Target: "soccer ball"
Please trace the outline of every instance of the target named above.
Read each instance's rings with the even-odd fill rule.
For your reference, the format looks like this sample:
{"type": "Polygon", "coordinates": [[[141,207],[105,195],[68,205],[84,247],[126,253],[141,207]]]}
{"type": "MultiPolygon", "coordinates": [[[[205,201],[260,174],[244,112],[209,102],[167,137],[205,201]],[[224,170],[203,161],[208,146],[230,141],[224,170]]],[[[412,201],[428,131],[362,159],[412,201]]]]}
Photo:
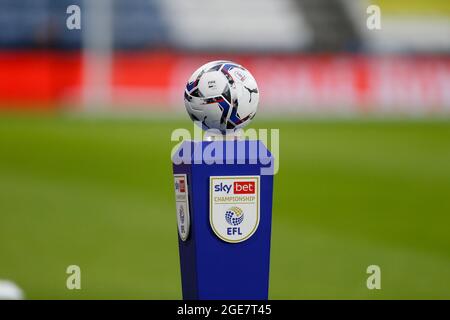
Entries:
{"type": "Polygon", "coordinates": [[[193,121],[201,122],[203,129],[217,129],[224,133],[238,129],[243,127],[250,123],[256,113],[257,107],[259,100],[259,92],[258,87],[254,78],[249,71],[240,65],[230,61],[213,61],[202,66],[193,73],[188,82],[184,94],[184,100],[187,112],[193,121]]]}
{"type": "Polygon", "coordinates": [[[1,280],[0,278],[0,300],[23,300],[24,298],[24,294],[22,290],[13,282],[8,280],[1,280]]]}

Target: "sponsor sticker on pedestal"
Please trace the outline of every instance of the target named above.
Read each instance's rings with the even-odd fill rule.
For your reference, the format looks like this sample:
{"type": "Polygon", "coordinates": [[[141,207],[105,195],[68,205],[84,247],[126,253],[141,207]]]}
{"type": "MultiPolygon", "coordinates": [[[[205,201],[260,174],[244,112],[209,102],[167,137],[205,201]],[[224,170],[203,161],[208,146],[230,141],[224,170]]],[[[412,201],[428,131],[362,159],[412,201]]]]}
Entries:
{"type": "Polygon", "coordinates": [[[210,220],[211,228],[218,237],[224,241],[232,243],[236,243],[244,241],[252,236],[258,228],[260,218],[259,205],[259,200],[260,188],[259,184],[260,176],[210,176],[210,220]]]}
{"type": "Polygon", "coordinates": [[[181,240],[186,241],[189,235],[190,222],[189,205],[187,178],[187,174],[176,174],[174,175],[176,203],[177,216],[178,232],[181,240]]]}

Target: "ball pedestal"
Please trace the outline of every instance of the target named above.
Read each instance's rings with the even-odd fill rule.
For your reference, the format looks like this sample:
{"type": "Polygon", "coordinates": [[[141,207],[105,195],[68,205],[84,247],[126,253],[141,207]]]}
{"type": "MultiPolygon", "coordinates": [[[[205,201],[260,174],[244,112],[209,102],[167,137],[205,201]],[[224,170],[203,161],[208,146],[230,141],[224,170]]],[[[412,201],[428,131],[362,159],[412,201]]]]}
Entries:
{"type": "Polygon", "coordinates": [[[176,192],[179,250],[182,284],[183,299],[268,299],[271,229],[273,182],[273,174],[270,174],[274,159],[261,141],[237,140],[233,141],[204,141],[198,142],[184,141],[172,158],[176,192]]]}

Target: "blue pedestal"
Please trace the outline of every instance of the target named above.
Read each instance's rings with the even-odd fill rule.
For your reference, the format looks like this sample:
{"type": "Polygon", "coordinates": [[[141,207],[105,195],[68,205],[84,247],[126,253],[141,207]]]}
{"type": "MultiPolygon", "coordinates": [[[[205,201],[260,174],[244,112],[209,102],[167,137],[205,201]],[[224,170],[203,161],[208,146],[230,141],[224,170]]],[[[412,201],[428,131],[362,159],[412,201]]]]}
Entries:
{"type": "Polygon", "coordinates": [[[173,168],[174,176],[183,177],[175,181],[177,191],[186,189],[189,210],[177,206],[178,219],[182,218],[182,231],[179,224],[179,249],[183,295],[184,299],[268,299],[271,228],[273,181],[273,175],[261,174],[261,169],[269,166],[274,160],[261,141],[237,141],[195,142],[185,141],[173,158],[173,168]],[[212,143],[223,145],[222,152],[211,152],[212,143]],[[228,198],[232,200],[228,210],[228,198]],[[210,164],[214,159],[220,163],[210,164]],[[235,205],[236,198],[242,201],[235,205]],[[255,196],[258,203],[252,202],[255,196]],[[226,187],[228,180],[230,187],[226,187]]]}

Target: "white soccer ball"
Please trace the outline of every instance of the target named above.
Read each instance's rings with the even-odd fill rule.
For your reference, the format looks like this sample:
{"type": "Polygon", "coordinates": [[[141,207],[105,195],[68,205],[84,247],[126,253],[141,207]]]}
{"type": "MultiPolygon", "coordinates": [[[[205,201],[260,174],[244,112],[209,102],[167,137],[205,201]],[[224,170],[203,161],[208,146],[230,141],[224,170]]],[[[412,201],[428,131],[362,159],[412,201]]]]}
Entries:
{"type": "Polygon", "coordinates": [[[256,113],[259,100],[259,92],[257,84],[250,72],[240,65],[230,61],[213,61],[202,66],[194,72],[187,83],[184,95],[184,100],[187,111],[192,120],[201,122],[203,129],[217,129],[224,133],[238,129],[243,127],[250,123],[256,113]]]}
{"type": "Polygon", "coordinates": [[[8,280],[1,280],[0,278],[0,300],[20,300],[24,299],[24,294],[22,290],[13,282],[8,280]]]}

